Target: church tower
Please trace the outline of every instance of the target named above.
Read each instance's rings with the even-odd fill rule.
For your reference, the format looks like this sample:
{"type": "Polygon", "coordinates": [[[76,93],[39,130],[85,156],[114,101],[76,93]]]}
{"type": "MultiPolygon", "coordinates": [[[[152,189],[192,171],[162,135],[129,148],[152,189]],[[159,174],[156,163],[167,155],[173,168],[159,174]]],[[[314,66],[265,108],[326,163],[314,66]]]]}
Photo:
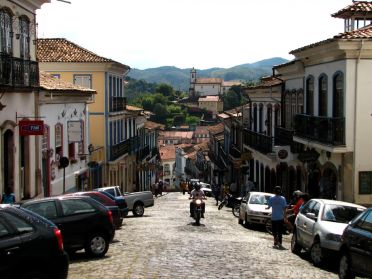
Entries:
{"type": "Polygon", "coordinates": [[[194,97],[195,95],[195,91],[196,75],[196,69],[193,67],[190,72],[190,82],[189,93],[189,97],[194,97]]]}
{"type": "Polygon", "coordinates": [[[350,32],[371,25],[372,21],[372,3],[368,1],[352,1],[354,2],[350,5],[331,15],[335,18],[340,18],[344,19],[344,32],[350,32]]]}

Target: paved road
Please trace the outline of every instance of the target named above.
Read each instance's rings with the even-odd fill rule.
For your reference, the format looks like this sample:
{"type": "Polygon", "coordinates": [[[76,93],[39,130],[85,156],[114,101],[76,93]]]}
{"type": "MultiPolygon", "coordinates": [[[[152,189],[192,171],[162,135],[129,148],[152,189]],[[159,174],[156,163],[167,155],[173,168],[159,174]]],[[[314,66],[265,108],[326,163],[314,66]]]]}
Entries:
{"type": "Polygon", "coordinates": [[[95,278],[323,278],[338,278],[334,272],[336,268],[331,264],[328,270],[316,268],[309,262],[308,257],[305,253],[299,257],[290,252],[289,236],[284,237],[285,250],[272,249],[272,236],[258,229],[247,229],[238,224],[238,220],[232,215],[230,207],[218,211],[213,199],[207,199],[206,204],[206,218],[202,220],[202,226],[195,226],[188,213],[189,201],[182,193],[170,193],[156,199],[154,207],[146,208],[144,217],[139,218],[129,217],[125,219],[123,227],[116,232],[116,236],[107,254],[103,259],[93,260],[85,257],[84,253],[78,253],[71,259],[69,275],[70,279],[95,278]]]}

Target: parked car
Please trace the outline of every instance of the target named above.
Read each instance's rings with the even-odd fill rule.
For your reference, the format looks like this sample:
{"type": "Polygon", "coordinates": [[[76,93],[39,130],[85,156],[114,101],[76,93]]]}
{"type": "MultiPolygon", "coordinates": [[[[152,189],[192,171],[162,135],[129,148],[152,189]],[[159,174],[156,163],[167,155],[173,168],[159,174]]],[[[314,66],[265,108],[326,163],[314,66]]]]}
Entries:
{"type": "Polygon", "coordinates": [[[68,257],[63,248],[63,242],[61,232],[53,223],[30,211],[12,206],[8,205],[0,205],[0,274],[2,279],[19,278],[36,278],[63,279],[67,278],[69,265],[68,257]]]}
{"type": "Polygon", "coordinates": [[[124,197],[123,196],[119,196],[115,197],[109,193],[105,191],[101,191],[99,192],[105,195],[109,198],[114,201],[117,206],[118,206],[120,211],[123,218],[127,216],[129,211],[128,206],[126,202],[124,197]]]}
{"type": "Polygon", "coordinates": [[[106,206],[112,213],[115,229],[119,229],[122,225],[123,221],[123,214],[122,214],[120,209],[117,204],[116,205],[115,199],[112,199],[108,196],[98,191],[87,191],[85,192],[77,192],[69,194],[66,195],[88,196],[106,206]]]}
{"type": "Polygon", "coordinates": [[[21,204],[21,207],[26,208],[48,219],[58,226],[62,233],[66,251],[72,253],[81,249],[85,249],[86,253],[93,257],[103,257],[109,249],[109,243],[113,238],[115,234],[115,230],[111,211],[100,203],[89,197],[81,196],[66,196],[60,196],[26,201],[21,204]]]}
{"type": "Polygon", "coordinates": [[[340,251],[341,251],[341,255],[339,269],[339,279],[355,278],[356,274],[358,276],[372,278],[372,208],[369,208],[361,214],[354,218],[345,229],[341,238],[342,239],[340,251]]]}
{"type": "Polygon", "coordinates": [[[239,216],[239,221],[238,219],[239,224],[243,224],[243,223],[247,226],[252,223],[265,225],[267,221],[271,214],[271,209],[266,209],[270,197],[275,195],[271,193],[261,192],[250,192],[241,200],[239,216]]]}
{"type": "Polygon", "coordinates": [[[130,192],[121,193],[119,186],[110,186],[106,187],[102,187],[94,190],[100,191],[104,191],[109,193],[115,197],[123,197],[125,200],[128,206],[129,211],[132,211],[134,216],[143,216],[145,207],[150,207],[154,205],[154,199],[153,195],[151,191],[134,192],[128,193],[130,192]]]}
{"type": "Polygon", "coordinates": [[[291,245],[291,249],[293,253],[299,253],[303,248],[310,251],[311,259],[314,265],[319,266],[326,257],[335,252],[339,252],[341,245],[341,236],[349,221],[350,221],[366,208],[356,204],[333,200],[321,199],[312,199],[305,204],[298,214],[295,221],[295,229],[292,236],[291,245]]]}

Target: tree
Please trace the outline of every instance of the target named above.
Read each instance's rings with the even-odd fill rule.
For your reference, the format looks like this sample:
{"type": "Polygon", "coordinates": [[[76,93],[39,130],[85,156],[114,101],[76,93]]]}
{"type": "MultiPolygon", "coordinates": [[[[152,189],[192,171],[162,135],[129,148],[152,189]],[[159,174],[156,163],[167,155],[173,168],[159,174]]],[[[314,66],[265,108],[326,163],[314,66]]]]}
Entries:
{"type": "Polygon", "coordinates": [[[189,125],[195,125],[199,124],[200,120],[200,118],[195,116],[187,116],[186,119],[186,123],[189,125]]]}
{"type": "Polygon", "coordinates": [[[223,96],[223,100],[224,110],[228,110],[236,107],[240,105],[242,100],[240,90],[240,86],[232,86],[227,93],[223,96]]]}
{"type": "Polygon", "coordinates": [[[157,93],[153,95],[153,105],[157,104],[161,104],[166,105],[168,101],[167,102],[167,98],[163,95],[159,93],[157,93]]]}
{"type": "Polygon", "coordinates": [[[156,92],[161,93],[163,96],[170,97],[173,95],[173,87],[167,84],[161,83],[163,84],[159,84],[156,89],[156,92]]]}
{"type": "Polygon", "coordinates": [[[166,106],[160,103],[156,103],[153,108],[153,110],[152,110],[155,115],[154,119],[155,118],[164,123],[168,115],[168,110],[167,112],[166,106]]]}

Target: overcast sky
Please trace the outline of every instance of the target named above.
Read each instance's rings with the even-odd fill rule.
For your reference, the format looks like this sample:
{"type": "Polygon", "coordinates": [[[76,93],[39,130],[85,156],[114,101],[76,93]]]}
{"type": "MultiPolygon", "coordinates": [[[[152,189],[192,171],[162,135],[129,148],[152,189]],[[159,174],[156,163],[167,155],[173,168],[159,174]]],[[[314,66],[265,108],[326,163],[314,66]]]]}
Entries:
{"type": "Polygon", "coordinates": [[[45,4],[37,12],[38,32],[39,38],[65,38],[97,54],[138,69],[143,69],[164,66],[175,66],[179,68],[190,68],[205,69],[213,67],[227,68],[241,64],[250,63],[273,57],[282,57],[290,60],[294,57],[288,54],[291,50],[332,37],[337,34],[343,32],[343,20],[331,17],[330,15],[351,4],[352,0],[71,0],[72,5],[52,0],[52,3],[45,4]]]}

